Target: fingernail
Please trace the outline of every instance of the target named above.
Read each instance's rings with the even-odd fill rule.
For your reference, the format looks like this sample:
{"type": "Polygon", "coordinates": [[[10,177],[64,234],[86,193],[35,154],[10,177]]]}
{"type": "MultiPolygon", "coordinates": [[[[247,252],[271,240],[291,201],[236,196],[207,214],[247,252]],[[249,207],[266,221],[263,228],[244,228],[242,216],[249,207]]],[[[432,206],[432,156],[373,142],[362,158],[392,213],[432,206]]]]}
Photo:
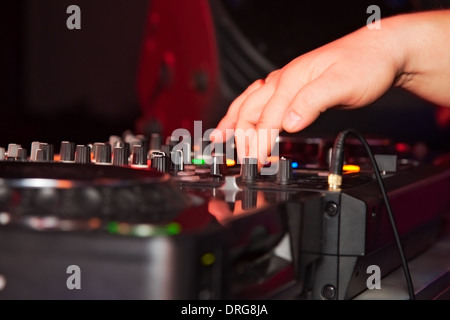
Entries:
{"type": "Polygon", "coordinates": [[[292,131],[296,131],[300,130],[301,124],[301,118],[298,114],[291,110],[290,110],[285,118],[283,122],[283,127],[285,130],[292,131]]]}

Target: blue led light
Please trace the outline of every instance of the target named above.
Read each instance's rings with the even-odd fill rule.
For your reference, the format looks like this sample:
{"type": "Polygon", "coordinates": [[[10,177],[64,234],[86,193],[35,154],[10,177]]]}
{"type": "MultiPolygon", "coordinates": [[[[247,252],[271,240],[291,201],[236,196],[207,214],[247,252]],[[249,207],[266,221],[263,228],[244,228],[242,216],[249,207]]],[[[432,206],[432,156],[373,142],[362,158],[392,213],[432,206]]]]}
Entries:
{"type": "Polygon", "coordinates": [[[299,165],[298,162],[292,162],[292,168],[294,169],[298,168],[299,165]]]}

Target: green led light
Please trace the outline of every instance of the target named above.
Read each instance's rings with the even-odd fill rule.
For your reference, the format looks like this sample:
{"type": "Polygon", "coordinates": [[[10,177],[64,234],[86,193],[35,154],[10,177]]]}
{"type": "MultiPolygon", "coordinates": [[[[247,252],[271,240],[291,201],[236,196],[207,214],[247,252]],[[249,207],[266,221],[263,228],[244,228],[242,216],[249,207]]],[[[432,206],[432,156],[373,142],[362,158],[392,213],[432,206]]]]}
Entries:
{"type": "Polygon", "coordinates": [[[180,233],[181,232],[181,228],[180,224],[174,222],[172,223],[171,223],[166,226],[166,230],[169,235],[175,235],[180,233]]]}
{"type": "Polygon", "coordinates": [[[162,236],[179,234],[181,231],[181,226],[179,223],[173,222],[165,226],[160,226],[148,224],[138,224],[130,225],[113,221],[108,223],[106,227],[108,232],[114,234],[131,235],[139,237],[162,236]]]}
{"type": "Polygon", "coordinates": [[[203,159],[194,159],[196,158],[192,159],[192,164],[197,165],[201,165],[205,164],[205,160],[203,159]]]}
{"type": "Polygon", "coordinates": [[[201,256],[201,261],[202,265],[207,266],[208,266],[212,265],[215,261],[215,255],[211,253],[206,253],[201,256]]]}
{"type": "Polygon", "coordinates": [[[107,228],[108,232],[113,233],[118,233],[119,227],[119,223],[117,222],[110,222],[107,224],[107,228]]]}

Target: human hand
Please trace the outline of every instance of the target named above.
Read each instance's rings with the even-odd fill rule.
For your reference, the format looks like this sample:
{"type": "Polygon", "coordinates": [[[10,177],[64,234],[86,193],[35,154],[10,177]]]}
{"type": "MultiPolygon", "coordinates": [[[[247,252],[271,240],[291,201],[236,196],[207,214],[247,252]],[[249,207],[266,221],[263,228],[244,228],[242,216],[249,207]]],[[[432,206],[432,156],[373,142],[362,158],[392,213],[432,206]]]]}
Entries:
{"type": "Polygon", "coordinates": [[[448,61],[438,58],[450,53],[450,47],[441,45],[447,42],[449,29],[449,11],[413,14],[390,18],[383,20],[381,29],[371,30],[364,27],[344,37],[298,57],[282,68],[274,71],[265,78],[257,80],[232,102],[225,116],[211,135],[212,140],[219,135],[227,139],[226,133],[227,129],[255,130],[256,134],[251,135],[249,144],[242,140],[236,141],[239,161],[245,156],[258,157],[259,167],[263,165],[275,142],[276,137],[270,137],[267,143],[259,143],[260,133],[264,129],[269,133],[271,129],[284,130],[291,133],[304,129],[316,120],[320,114],[331,108],[356,108],[368,105],[380,97],[393,85],[398,85],[431,101],[435,98],[436,102],[448,101],[448,90],[443,77],[449,77],[448,61]]]}
{"type": "MultiPolygon", "coordinates": [[[[245,130],[252,129],[258,132],[265,128],[269,133],[271,129],[284,130],[291,133],[302,130],[318,118],[321,113],[332,107],[354,108],[367,105],[382,95],[388,88],[392,86],[400,68],[397,63],[397,57],[385,48],[391,44],[384,44],[374,39],[381,35],[373,34],[368,30],[362,30],[303,55],[297,58],[282,68],[271,73],[263,80],[257,80],[232,102],[226,115],[220,122],[217,128],[224,136],[226,129],[240,129],[245,130]]],[[[270,137],[269,144],[258,146],[258,134],[252,136],[250,144],[242,149],[242,141],[236,141],[239,160],[244,156],[258,157],[261,166],[265,161],[274,143],[274,137],[270,137]]]]}

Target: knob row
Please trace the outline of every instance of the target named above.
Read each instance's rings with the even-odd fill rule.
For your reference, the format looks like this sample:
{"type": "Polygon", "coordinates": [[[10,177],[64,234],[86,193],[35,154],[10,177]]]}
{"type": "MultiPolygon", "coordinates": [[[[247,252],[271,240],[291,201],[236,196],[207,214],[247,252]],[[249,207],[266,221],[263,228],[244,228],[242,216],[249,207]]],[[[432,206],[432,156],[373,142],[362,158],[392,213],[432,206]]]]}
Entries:
{"type": "MultiPolygon", "coordinates": [[[[245,157],[241,166],[241,175],[243,183],[253,183],[258,177],[258,166],[256,158],[245,157]]],[[[288,184],[292,179],[292,160],[284,157],[280,157],[278,161],[278,169],[276,175],[276,182],[280,184],[288,184]]]]}

